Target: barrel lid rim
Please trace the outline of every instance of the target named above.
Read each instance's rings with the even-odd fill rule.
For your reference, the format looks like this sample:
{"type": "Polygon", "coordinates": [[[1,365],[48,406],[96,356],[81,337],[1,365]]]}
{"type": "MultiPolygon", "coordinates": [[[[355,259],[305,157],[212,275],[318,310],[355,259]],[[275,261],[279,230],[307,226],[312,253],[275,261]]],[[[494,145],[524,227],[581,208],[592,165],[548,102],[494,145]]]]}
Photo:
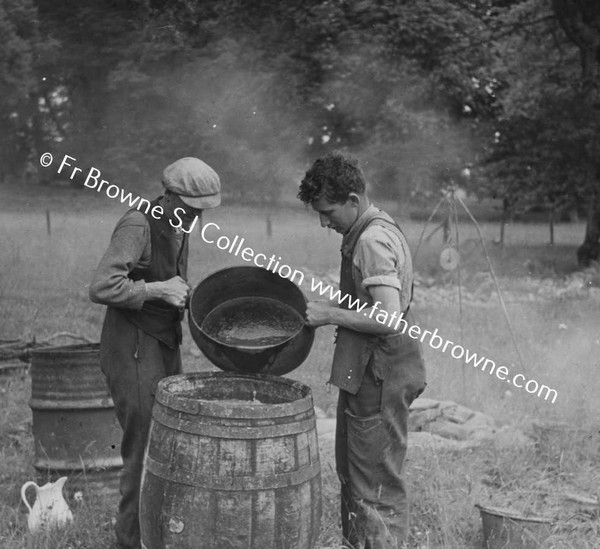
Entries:
{"type": "Polygon", "coordinates": [[[229,412],[228,417],[236,417],[235,412],[244,412],[243,417],[263,417],[268,410],[267,417],[278,415],[277,411],[284,411],[289,410],[295,413],[300,413],[313,408],[312,391],[310,387],[296,380],[268,374],[247,374],[228,372],[191,372],[168,377],[159,381],[155,398],[161,404],[180,411],[198,413],[202,411],[217,413],[225,409],[229,412]],[[300,398],[287,402],[270,404],[267,410],[264,406],[235,405],[230,403],[225,403],[218,400],[204,400],[167,391],[168,385],[190,378],[209,380],[220,379],[246,379],[250,381],[262,380],[287,386],[299,391],[300,398]]]}
{"type": "Polygon", "coordinates": [[[301,390],[308,390],[311,388],[297,380],[275,375],[259,373],[255,374],[251,374],[238,372],[210,371],[205,372],[189,372],[166,377],[159,381],[159,385],[167,385],[183,379],[196,378],[203,378],[207,379],[214,378],[244,378],[250,380],[262,379],[266,381],[292,386],[301,390]]]}

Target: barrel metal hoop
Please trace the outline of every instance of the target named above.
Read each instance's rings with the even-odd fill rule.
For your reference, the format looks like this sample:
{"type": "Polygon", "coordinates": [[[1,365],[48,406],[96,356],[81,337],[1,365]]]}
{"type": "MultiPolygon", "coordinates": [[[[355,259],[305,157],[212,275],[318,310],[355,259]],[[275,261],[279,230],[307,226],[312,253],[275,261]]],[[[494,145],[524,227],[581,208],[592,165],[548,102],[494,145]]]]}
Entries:
{"type": "Polygon", "coordinates": [[[320,464],[318,460],[310,465],[299,470],[284,473],[264,475],[237,476],[219,476],[187,473],[184,471],[172,469],[169,464],[156,461],[147,455],[145,461],[145,471],[158,478],[193,487],[201,487],[205,489],[213,489],[227,491],[267,490],[301,485],[320,475],[320,464]]]}
{"type": "Polygon", "coordinates": [[[84,409],[95,409],[114,408],[114,403],[110,397],[103,398],[82,400],[69,400],[68,398],[64,398],[61,400],[50,400],[34,398],[30,399],[29,403],[30,409],[53,410],[84,409]]]}
{"type": "Polygon", "coordinates": [[[297,434],[309,432],[315,428],[316,422],[314,416],[302,421],[291,422],[287,424],[279,424],[264,426],[257,426],[251,423],[247,427],[226,425],[211,423],[199,423],[197,417],[192,420],[188,420],[184,419],[157,413],[155,408],[153,415],[153,420],[165,427],[169,428],[175,431],[196,435],[202,435],[215,438],[238,439],[244,440],[270,438],[297,434]]]}
{"type": "Polygon", "coordinates": [[[120,456],[116,457],[106,457],[95,459],[83,458],[77,461],[72,461],[60,459],[54,459],[42,457],[37,458],[34,463],[34,467],[37,469],[59,471],[93,471],[111,469],[122,469],[123,462],[120,456]]]}

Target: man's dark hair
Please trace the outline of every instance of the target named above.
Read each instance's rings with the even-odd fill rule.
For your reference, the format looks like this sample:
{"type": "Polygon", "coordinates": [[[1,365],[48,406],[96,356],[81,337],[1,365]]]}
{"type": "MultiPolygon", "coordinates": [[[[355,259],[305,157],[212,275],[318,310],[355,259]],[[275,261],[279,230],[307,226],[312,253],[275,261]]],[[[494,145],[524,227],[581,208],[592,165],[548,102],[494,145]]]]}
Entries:
{"type": "Polygon", "coordinates": [[[365,193],[366,185],[365,178],[357,159],[347,154],[338,151],[334,151],[316,160],[313,165],[306,173],[300,185],[300,189],[297,196],[304,204],[309,204],[323,196],[332,203],[345,203],[351,191],[360,194],[365,193]]]}

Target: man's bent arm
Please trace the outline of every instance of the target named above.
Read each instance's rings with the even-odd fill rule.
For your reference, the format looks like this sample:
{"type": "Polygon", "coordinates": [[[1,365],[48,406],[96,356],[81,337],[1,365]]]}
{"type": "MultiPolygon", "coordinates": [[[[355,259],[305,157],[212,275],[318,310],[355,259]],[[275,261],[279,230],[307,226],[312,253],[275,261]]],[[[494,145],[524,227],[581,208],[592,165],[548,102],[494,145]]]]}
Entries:
{"type": "Polygon", "coordinates": [[[396,322],[391,321],[393,312],[395,315],[393,319],[397,319],[400,313],[400,298],[398,289],[390,286],[379,285],[367,287],[375,305],[370,308],[366,308],[361,311],[334,307],[328,304],[321,304],[317,302],[310,303],[307,312],[307,319],[310,325],[317,326],[331,324],[340,326],[360,332],[381,335],[393,334],[397,332],[395,328],[396,322]]]}
{"type": "Polygon", "coordinates": [[[112,235],[110,245],[101,260],[95,272],[89,288],[90,299],[94,302],[110,306],[134,309],[140,310],[149,295],[144,280],[134,281],[127,276],[136,266],[143,254],[149,239],[149,227],[145,219],[141,222],[130,220],[118,225],[112,235]]]}

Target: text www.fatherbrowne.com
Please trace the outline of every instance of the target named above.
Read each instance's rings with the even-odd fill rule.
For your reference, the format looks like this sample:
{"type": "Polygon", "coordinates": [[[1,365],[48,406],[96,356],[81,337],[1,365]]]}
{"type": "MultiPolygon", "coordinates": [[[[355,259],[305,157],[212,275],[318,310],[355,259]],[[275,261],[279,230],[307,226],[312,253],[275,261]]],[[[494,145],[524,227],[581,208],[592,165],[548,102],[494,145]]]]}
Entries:
{"type": "Polygon", "coordinates": [[[366,302],[361,303],[359,299],[352,299],[350,295],[342,295],[339,289],[335,289],[319,280],[312,279],[311,286],[312,291],[350,309],[354,309],[370,318],[374,317],[377,322],[392,327],[403,334],[407,332],[409,337],[420,340],[422,343],[426,341],[432,349],[439,350],[445,353],[449,351],[450,356],[457,360],[463,360],[466,364],[496,377],[498,379],[545,400],[550,400],[553,404],[558,396],[557,391],[532,379],[528,379],[521,373],[512,375],[506,366],[497,366],[495,361],[440,336],[436,327],[433,332],[422,328],[414,323],[410,325],[404,317],[404,313],[395,312],[390,313],[379,308],[380,302],[376,302],[369,308],[366,302]]]}

